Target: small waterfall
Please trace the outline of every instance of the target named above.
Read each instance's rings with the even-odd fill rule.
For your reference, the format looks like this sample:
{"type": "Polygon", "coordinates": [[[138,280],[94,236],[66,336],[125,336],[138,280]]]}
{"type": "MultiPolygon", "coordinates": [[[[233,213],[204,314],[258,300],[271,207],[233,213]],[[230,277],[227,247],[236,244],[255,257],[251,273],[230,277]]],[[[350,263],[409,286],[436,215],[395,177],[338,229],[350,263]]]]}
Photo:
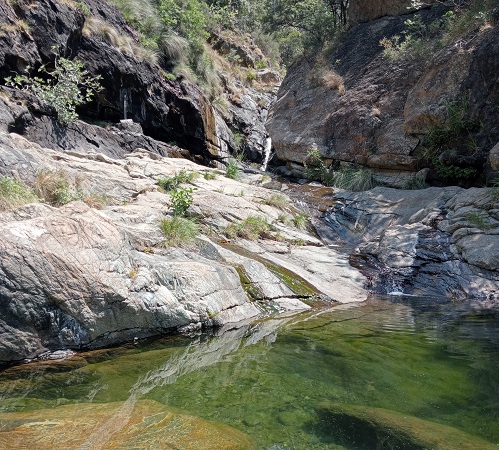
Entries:
{"type": "Polygon", "coordinates": [[[270,137],[267,137],[265,141],[264,150],[264,160],[262,165],[261,168],[262,171],[266,171],[268,163],[270,158],[272,145],[272,141],[270,137]]]}

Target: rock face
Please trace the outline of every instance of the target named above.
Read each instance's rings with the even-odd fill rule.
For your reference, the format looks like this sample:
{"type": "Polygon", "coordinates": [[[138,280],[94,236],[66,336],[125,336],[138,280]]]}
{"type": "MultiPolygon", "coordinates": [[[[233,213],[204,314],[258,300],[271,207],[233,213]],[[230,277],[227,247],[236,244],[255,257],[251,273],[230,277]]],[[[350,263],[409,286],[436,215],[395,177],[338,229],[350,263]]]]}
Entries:
{"type": "Polygon", "coordinates": [[[334,242],[341,241],[357,247],[351,259],[354,265],[361,267],[370,280],[370,284],[377,293],[403,293],[420,295],[451,296],[455,298],[475,297],[480,298],[499,298],[499,213],[496,195],[492,189],[464,189],[456,187],[443,188],[432,188],[416,191],[404,191],[385,188],[376,188],[369,192],[338,194],[338,202],[326,218],[328,228],[321,229],[321,234],[334,242]]]}
{"type": "MultiPolygon", "coordinates": [[[[412,0],[386,0],[382,1],[378,0],[373,1],[367,0],[350,0],[348,10],[349,19],[351,23],[367,22],[385,16],[403,15],[415,10],[412,0]]],[[[425,7],[435,3],[435,0],[430,0],[423,3],[425,7]]]]}
{"type": "MultiPolygon", "coordinates": [[[[273,95],[249,89],[242,85],[237,89],[243,93],[243,102],[232,102],[233,114],[225,120],[213,107],[198,87],[183,79],[171,81],[165,77],[166,66],[148,59],[140,48],[138,36],[115,7],[106,2],[91,0],[84,3],[90,9],[90,16],[85,18],[77,3],[45,0],[31,4],[23,0],[12,4],[7,3],[0,6],[0,18],[9,31],[0,33],[0,80],[15,73],[23,73],[28,66],[36,68],[43,64],[52,64],[54,57],[52,47],[57,47],[60,55],[81,60],[90,74],[100,76],[104,89],[93,102],[79,108],[80,115],[88,121],[111,125],[126,117],[141,124],[145,136],[133,139],[135,147],[141,147],[166,155],[162,144],[152,144],[152,140],[173,143],[189,150],[190,157],[206,164],[211,160],[224,160],[236,147],[232,132],[242,132],[248,139],[248,155],[262,162],[266,132],[263,126],[273,95]],[[113,34],[120,37],[113,40],[113,34]],[[119,44],[125,40],[127,45],[119,44]]],[[[129,135],[111,149],[113,139],[108,139],[103,131],[94,136],[88,135],[90,130],[82,125],[62,129],[54,119],[55,112],[38,104],[35,99],[25,97],[11,90],[7,92],[7,96],[17,96],[18,100],[28,104],[29,108],[8,113],[13,117],[5,117],[10,124],[9,131],[14,131],[50,148],[75,151],[81,145],[93,145],[93,150],[116,157],[130,151],[129,135]]],[[[280,80],[265,83],[278,84],[280,80]]]]}
{"type": "MultiPolygon", "coordinates": [[[[499,27],[488,27],[462,39],[458,51],[454,44],[445,47],[433,56],[428,55],[428,62],[415,58],[393,61],[383,56],[383,47],[379,44],[383,38],[401,34],[405,28],[404,21],[415,16],[388,16],[352,26],[336,49],[327,60],[319,58],[305,58],[290,67],[278,94],[278,99],[271,109],[267,125],[278,157],[289,164],[303,163],[309,150],[316,149],[328,160],[351,162],[369,167],[382,176],[396,177],[405,172],[416,172],[429,164],[418,152],[422,138],[433,128],[444,127],[454,108],[463,107],[458,119],[469,124],[467,131],[457,139],[448,141],[441,164],[475,169],[475,173],[482,173],[491,144],[498,141],[498,111],[492,107],[498,103],[499,87],[496,74],[499,69],[499,27]],[[474,142],[471,149],[470,135],[474,142]]],[[[425,24],[438,19],[445,10],[440,5],[433,8],[418,11],[425,24]]],[[[430,177],[436,178],[445,176],[432,171],[430,177]]]]}
{"type": "Polygon", "coordinates": [[[302,300],[321,294],[337,301],[360,301],[366,298],[363,276],[356,269],[335,271],[335,265],[346,265],[346,258],[329,249],[309,233],[276,222],[273,234],[257,243],[238,239],[236,247],[223,248],[215,237],[222,238],[219,230],[252,216],[259,216],[269,222],[277,220],[282,211],[265,203],[273,193],[257,184],[261,176],[256,175],[245,183],[225,178],[210,180],[198,177],[191,212],[212,237],[200,236],[196,245],[188,248],[165,247],[159,223],[170,211],[170,197],[157,189],[156,179],[184,170],[191,172],[209,170],[186,160],[165,158],[144,149],[138,149],[122,159],[113,159],[99,153],[68,151],[63,153],[42,147],[17,134],[0,133],[0,174],[33,182],[40,170],[63,171],[71,179],[78,179],[84,191],[97,196],[107,196],[112,205],[102,210],[93,209],[81,202],[72,202],[60,208],[35,203],[0,214],[0,310],[0,361],[16,361],[37,356],[47,351],[99,347],[135,338],[169,332],[231,323],[257,316],[263,311],[284,311],[310,308],[302,300]],[[280,267],[298,278],[310,279],[304,292],[286,284],[286,278],[274,272],[280,267]],[[321,251],[321,264],[329,272],[322,275],[315,257],[321,251]],[[278,241],[277,230],[288,238],[278,241]],[[294,247],[295,240],[304,245],[294,247]]]}

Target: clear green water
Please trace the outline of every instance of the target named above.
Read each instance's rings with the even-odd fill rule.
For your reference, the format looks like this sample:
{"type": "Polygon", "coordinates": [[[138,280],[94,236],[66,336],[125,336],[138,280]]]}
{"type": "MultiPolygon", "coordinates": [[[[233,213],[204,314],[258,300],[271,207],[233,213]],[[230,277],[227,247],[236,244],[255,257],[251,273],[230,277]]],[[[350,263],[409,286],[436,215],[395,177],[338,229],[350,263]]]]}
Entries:
{"type": "Polygon", "coordinates": [[[259,449],[329,449],[350,448],[340,446],[321,424],[316,412],[317,405],[324,401],[384,408],[450,426],[481,437],[499,446],[499,313],[491,309],[482,309],[466,304],[459,305],[420,298],[377,299],[365,304],[304,313],[288,317],[273,318],[244,326],[194,338],[176,337],[88,353],[67,361],[35,363],[11,368],[0,373],[0,412],[25,411],[76,403],[125,401],[130,398],[151,399],[186,413],[227,424],[251,436],[259,449]]]}

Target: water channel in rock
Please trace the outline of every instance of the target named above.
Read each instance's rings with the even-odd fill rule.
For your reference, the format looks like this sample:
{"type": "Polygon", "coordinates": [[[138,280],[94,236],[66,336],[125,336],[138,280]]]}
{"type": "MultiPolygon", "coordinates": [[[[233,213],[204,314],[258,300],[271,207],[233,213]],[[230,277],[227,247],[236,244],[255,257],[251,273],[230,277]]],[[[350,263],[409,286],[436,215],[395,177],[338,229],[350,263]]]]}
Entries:
{"type": "Polygon", "coordinates": [[[205,449],[209,448],[311,449],[425,448],[425,442],[446,438],[442,448],[491,448],[499,444],[499,311],[494,306],[468,302],[456,303],[433,298],[385,296],[372,298],[363,304],[337,306],[293,315],[273,317],[192,337],[174,336],[85,353],[60,361],[40,361],[8,368],[0,372],[0,448],[154,448],[205,449]]]}

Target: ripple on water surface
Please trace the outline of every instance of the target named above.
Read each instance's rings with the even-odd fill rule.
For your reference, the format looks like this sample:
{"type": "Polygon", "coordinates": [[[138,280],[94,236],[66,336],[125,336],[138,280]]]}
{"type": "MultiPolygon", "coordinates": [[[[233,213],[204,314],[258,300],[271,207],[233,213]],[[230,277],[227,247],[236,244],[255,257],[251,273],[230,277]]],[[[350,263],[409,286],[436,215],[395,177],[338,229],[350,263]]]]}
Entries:
{"type": "Polygon", "coordinates": [[[0,449],[20,448],[14,436],[41,442],[52,442],[52,448],[72,448],[91,442],[86,448],[154,448],[158,441],[166,448],[351,449],[379,448],[380,441],[387,442],[394,448],[457,448],[452,437],[480,449],[499,443],[499,316],[495,308],[482,309],[478,304],[456,304],[430,299],[402,297],[373,299],[362,305],[349,305],[290,316],[281,316],[193,338],[175,337],[81,354],[65,361],[43,362],[9,368],[0,373],[0,449]],[[59,447],[58,442],[72,442],[79,439],[78,444],[59,447]],[[72,415],[77,426],[64,425],[72,415]],[[438,436],[447,436],[444,442],[438,442],[438,436]]]}

